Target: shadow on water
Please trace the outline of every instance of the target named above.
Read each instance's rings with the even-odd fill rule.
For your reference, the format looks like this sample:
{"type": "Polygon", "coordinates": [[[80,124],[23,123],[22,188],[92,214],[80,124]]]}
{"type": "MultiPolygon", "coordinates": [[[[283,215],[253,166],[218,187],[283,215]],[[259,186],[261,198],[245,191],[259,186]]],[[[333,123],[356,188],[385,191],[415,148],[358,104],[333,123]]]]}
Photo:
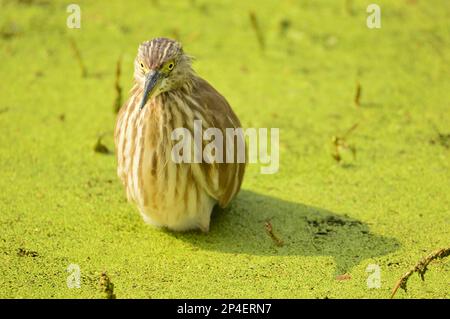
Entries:
{"type": "Polygon", "coordinates": [[[248,191],[242,190],[239,195],[232,203],[230,207],[224,210],[216,208],[213,214],[210,231],[207,235],[195,232],[173,234],[178,238],[188,242],[201,249],[231,253],[273,256],[332,256],[336,262],[336,273],[345,273],[365,259],[385,255],[398,249],[400,245],[396,239],[382,236],[371,233],[367,224],[355,219],[319,208],[282,200],[248,191]],[[275,234],[285,243],[279,248],[268,234],[265,228],[265,220],[270,220],[275,234]]]}

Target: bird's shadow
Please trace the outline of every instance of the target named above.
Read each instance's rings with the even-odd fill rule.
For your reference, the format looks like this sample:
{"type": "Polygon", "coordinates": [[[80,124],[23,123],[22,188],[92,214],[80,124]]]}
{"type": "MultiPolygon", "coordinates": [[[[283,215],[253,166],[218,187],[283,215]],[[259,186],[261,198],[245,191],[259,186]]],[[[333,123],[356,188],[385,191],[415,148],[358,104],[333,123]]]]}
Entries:
{"type": "Polygon", "coordinates": [[[333,256],[336,263],[336,274],[348,272],[351,268],[366,259],[385,255],[397,250],[400,245],[396,239],[371,233],[367,224],[342,214],[337,214],[324,209],[287,201],[249,191],[243,190],[233,202],[230,207],[224,210],[216,208],[213,214],[210,231],[206,234],[196,232],[180,233],[173,234],[178,238],[204,250],[210,250],[230,253],[275,256],[333,256]],[[270,235],[266,225],[269,221],[275,238],[270,235]],[[281,246],[277,242],[277,238],[283,242],[281,246]]]}

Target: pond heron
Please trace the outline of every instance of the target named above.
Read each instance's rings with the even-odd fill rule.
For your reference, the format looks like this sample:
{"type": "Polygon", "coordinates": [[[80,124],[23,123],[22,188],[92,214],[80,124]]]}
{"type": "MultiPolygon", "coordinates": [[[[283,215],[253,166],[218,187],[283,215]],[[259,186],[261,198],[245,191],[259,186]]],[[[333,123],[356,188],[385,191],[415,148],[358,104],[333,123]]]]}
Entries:
{"type": "MultiPolygon", "coordinates": [[[[239,120],[224,97],[213,88],[210,84],[195,73],[191,66],[192,58],[185,54],[179,42],[165,38],[157,38],[140,44],[134,64],[134,84],[129,98],[119,111],[115,128],[115,142],[118,167],[117,172],[125,187],[128,199],[136,204],[145,221],[153,225],[176,231],[199,229],[205,232],[209,231],[211,211],[216,204],[222,207],[227,206],[240,190],[245,170],[245,160],[238,159],[239,147],[243,145],[245,158],[245,140],[243,134],[233,134],[231,141],[225,138],[227,129],[239,129],[241,125],[239,120]],[[205,158],[202,152],[202,160],[180,161],[174,160],[174,149],[179,141],[174,133],[178,128],[195,135],[195,122],[200,123],[204,133],[210,128],[218,129],[222,133],[223,141],[215,141],[214,157],[205,158]],[[222,161],[218,160],[220,153],[224,156],[222,161]],[[225,158],[225,154],[231,154],[230,158],[225,158]]],[[[203,138],[200,146],[188,139],[188,145],[178,154],[184,158],[193,158],[184,152],[194,152],[212,142],[203,138]]],[[[220,135],[214,135],[217,140],[220,135]]]]}

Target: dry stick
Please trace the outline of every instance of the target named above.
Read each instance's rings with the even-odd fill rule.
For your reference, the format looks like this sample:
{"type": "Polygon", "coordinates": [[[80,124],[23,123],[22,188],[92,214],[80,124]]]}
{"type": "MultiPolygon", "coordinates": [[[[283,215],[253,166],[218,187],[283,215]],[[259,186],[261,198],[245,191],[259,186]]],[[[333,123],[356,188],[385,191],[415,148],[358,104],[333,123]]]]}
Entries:
{"type": "Polygon", "coordinates": [[[358,107],[360,106],[360,101],[362,88],[360,83],[358,82],[357,81],[356,91],[355,95],[354,100],[355,105],[358,107]]]}
{"type": "Polygon", "coordinates": [[[76,58],[79,64],[80,68],[82,72],[82,77],[87,77],[88,73],[87,74],[87,70],[83,62],[80,51],[77,46],[75,41],[71,38],[70,37],[70,41],[71,47],[74,52],[76,58]]]}
{"type": "Polygon", "coordinates": [[[339,281],[349,280],[352,279],[351,275],[347,273],[344,274],[343,274],[336,276],[336,278],[335,279],[339,281]]]}
{"type": "Polygon", "coordinates": [[[445,248],[437,250],[427,256],[421,260],[412,268],[401,277],[393,288],[392,293],[390,298],[394,297],[398,289],[401,288],[406,292],[407,288],[407,282],[410,276],[415,272],[419,274],[422,280],[424,280],[424,276],[428,266],[430,262],[436,259],[441,259],[446,257],[450,255],[450,246],[449,248],[445,248]]]}
{"type": "Polygon", "coordinates": [[[356,123],[346,131],[343,136],[334,136],[332,137],[332,141],[334,148],[334,152],[332,153],[332,157],[339,163],[342,159],[340,152],[341,149],[348,149],[352,152],[353,158],[356,158],[356,149],[353,145],[348,145],[346,141],[347,136],[351,133],[358,127],[358,123],[356,123]]]}
{"type": "Polygon", "coordinates": [[[254,30],[256,34],[259,45],[262,51],[263,50],[265,49],[265,43],[263,34],[257,20],[256,14],[254,12],[250,12],[249,15],[252,27],[254,30]]]}
{"type": "Polygon", "coordinates": [[[120,84],[121,68],[122,57],[119,57],[118,62],[117,60],[116,68],[115,85],[116,97],[113,105],[115,113],[118,113],[122,105],[122,88],[120,84]]]}
{"type": "Polygon", "coordinates": [[[284,242],[274,234],[272,225],[270,221],[266,221],[265,224],[265,228],[268,234],[274,242],[276,245],[280,247],[284,245],[284,242]]]}

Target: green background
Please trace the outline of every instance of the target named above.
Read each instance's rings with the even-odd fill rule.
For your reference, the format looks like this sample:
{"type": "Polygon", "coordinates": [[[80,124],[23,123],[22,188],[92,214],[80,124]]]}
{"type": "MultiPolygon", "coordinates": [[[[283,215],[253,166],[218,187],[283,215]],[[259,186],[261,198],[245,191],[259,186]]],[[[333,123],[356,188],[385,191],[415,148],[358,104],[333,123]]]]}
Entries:
{"type": "MultiPolygon", "coordinates": [[[[300,298],[386,298],[399,277],[430,251],[450,245],[450,163],[449,159],[450,107],[450,3],[445,0],[377,1],[381,8],[381,30],[366,27],[366,6],[374,1],[121,1],[77,1],[81,8],[81,29],[66,28],[68,1],[21,0],[0,2],[0,298],[105,298],[99,287],[100,274],[105,270],[113,283],[117,298],[300,298]],[[259,165],[249,165],[241,192],[228,209],[215,212],[209,234],[168,232],[145,225],[134,206],[126,202],[124,190],[116,175],[115,156],[93,152],[98,136],[104,134],[103,144],[113,150],[112,133],[116,117],[113,109],[116,62],[122,55],[122,74],[120,81],[125,99],[132,84],[133,61],[139,43],[161,35],[181,40],[186,52],[196,57],[194,68],[227,98],[245,127],[280,127],[280,171],[274,175],[261,175],[259,165]],[[342,136],[354,123],[359,125],[345,140],[357,151],[355,159],[349,150],[343,150],[340,164],[332,158],[332,136],[342,136]],[[69,264],[78,264],[81,270],[81,289],[69,289],[66,284],[69,264]],[[368,289],[369,264],[380,266],[381,289],[368,289]],[[266,47],[261,49],[249,18],[250,11],[256,15],[266,47]],[[265,231],[264,223],[268,219],[284,245],[278,248],[265,231]],[[76,43],[89,76],[84,78],[70,41],[76,43]],[[360,107],[354,104],[357,82],[361,85],[360,107]]],[[[408,281],[408,292],[398,291],[397,298],[449,298],[450,268],[449,258],[431,263],[423,283],[416,274],[408,281]]]]}

